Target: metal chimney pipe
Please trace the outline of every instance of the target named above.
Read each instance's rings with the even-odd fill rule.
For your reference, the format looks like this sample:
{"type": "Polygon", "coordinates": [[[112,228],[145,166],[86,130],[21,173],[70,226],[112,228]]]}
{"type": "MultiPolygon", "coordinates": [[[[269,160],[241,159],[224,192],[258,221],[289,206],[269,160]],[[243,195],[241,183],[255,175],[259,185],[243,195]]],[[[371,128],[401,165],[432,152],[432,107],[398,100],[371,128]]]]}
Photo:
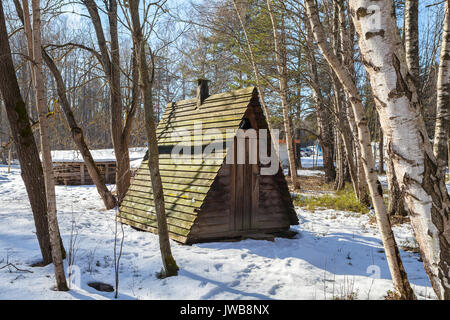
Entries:
{"type": "Polygon", "coordinates": [[[200,78],[200,79],[197,80],[197,108],[199,108],[203,103],[205,99],[209,97],[209,89],[208,84],[209,80],[200,78]]]}

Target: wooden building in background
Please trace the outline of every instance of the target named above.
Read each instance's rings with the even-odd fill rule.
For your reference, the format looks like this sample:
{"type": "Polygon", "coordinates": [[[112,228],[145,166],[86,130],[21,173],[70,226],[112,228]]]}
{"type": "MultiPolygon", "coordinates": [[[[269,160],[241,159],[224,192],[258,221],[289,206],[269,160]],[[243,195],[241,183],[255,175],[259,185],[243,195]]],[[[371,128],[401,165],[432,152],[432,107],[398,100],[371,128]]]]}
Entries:
{"type": "MultiPolygon", "coordinates": [[[[244,238],[248,237],[261,238],[265,235],[283,234],[289,232],[290,226],[298,222],[286,181],[278,161],[276,165],[278,169],[275,175],[261,175],[260,169],[265,166],[259,161],[253,164],[249,164],[250,140],[245,138],[245,148],[240,148],[246,160],[245,164],[237,164],[235,160],[238,152],[236,145],[236,135],[239,129],[243,130],[254,129],[259,133],[259,129],[267,129],[267,123],[260,105],[256,88],[252,87],[225,93],[176,102],[168,105],[157,128],[160,169],[164,192],[166,213],[170,238],[182,243],[191,243],[234,238],[244,238]],[[172,156],[175,147],[180,149],[180,145],[195,151],[195,146],[201,146],[201,150],[204,154],[213,145],[214,152],[202,159],[197,159],[181,154],[177,159],[172,156]],[[176,133],[183,129],[187,136],[179,137],[176,133]],[[225,161],[227,155],[235,161],[225,161]],[[223,138],[222,142],[217,142],[218,137],[223,138]]],[[[119,210],[119,220],[136,228],[157,233],[157,224],[148,163],[145,158],[136,174],[119,210]]],[[[208,90],[203,88],[198,90],[201,94],[208,90]]],[[[200,86],[205,86],[204,82],[199,81],[200,86]]]]}
{"type": "MultiPolygon", "coordinates": [[[[56,185],[90,185],[94,184],[89,174],[80,152],[77,150],[52,150],[52,158],[55,181],[56,185]]],[[[115,154],[113,149],[99,149],[90,151],[98,168],[105,181],[106,184],[115,184],[116,164],[115,154]]],[[[142,158],[145,154],[145,148],[129,148],[131,170],[135,171],[140,164],[142,158]]]]}

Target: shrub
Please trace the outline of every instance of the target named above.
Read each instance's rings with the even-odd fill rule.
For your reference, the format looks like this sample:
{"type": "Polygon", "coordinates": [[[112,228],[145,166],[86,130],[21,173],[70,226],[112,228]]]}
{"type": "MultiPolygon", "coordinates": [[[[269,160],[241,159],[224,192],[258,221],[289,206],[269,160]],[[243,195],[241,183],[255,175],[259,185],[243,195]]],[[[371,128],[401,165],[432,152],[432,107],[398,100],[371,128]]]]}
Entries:
{"type": "Polygon", "coordinates": [[[294,204],[298,206],[302,207],[314,212],[315,209],[324,208],[344,211],[348,211],[364,213],[369,213],[369,208],[365,205],[360,203],[355,194],[351,186],[347,186],[342,190],[338,191],[334,194],[325,194],[317,196],[299,196],[294,200],[294,204]]]}

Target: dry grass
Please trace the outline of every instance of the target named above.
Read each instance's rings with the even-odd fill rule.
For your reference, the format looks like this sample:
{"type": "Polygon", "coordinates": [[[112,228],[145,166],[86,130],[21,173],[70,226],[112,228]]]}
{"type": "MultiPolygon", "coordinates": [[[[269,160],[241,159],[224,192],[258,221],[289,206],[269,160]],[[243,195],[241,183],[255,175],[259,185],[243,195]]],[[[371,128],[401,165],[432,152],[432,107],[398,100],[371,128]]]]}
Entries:
{"type": "Polygon", "coordinates": [[[416,253],[420,253],[419,245],[418,244],[414,237],[412,240],[405,240],[399,244],[400,249],[411,252],[416,253]]]}
{"type": "Polygon", "coordinates": [[[360,203],[355,194],[351,185],[347,185],[343,190],[338,191],[333,194],[326,194],[314,196],[299,196],[294,200],[294,204],[298,206],[303,207],[313,212],[317,209],[322,209],[320,208],[356,212],[365,214],[369,212],[369,208],[365,205],[360,203]]]}
{"type": "Polygon", "coordinates": [[[386,296],[383,298],[386,300],[401,300],[399,294],[397,292],[390,290],[388,290],[386,296]]]}
{"type": "MultiPolygon", "coordinates": [[[[390,222],[392,226],[399,225],[406,223],[409,223],[410,219],[406,216],[394,215],[393,216],[389,216],[390,222]]],[[[374,225],[377,223],[375,215],[371,215],[369,218],[369,224],[374,225]]]]}
{"type": "MultiPolygon", "coordinates": [[[[326,183],[325,180],[324,176],[300,176],[299,179],[300,183],[300,187],[302,191],[333,191],[333,185],[331,184],[326,183]]],[[[290,191],[294,191],[292,187],[290,176],[286,176],[286,180],[290,191]]]]}

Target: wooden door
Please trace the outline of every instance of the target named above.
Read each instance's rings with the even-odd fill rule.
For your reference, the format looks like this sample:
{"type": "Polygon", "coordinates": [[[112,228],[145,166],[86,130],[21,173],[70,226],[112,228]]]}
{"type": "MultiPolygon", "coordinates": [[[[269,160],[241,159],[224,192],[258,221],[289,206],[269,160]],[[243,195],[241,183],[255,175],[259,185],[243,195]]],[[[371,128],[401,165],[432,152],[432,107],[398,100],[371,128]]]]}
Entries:
{"type": "Polygon", "coordinates": [[[236,138],[235,141],[234,165],[233,163],[231,173],[232,191],[232,198],[234,198],[231,204],[232,208],[231,230],[235,231],[242,231],[254,229],[256,228],[256,216],[259,190],[258,185],[259,168],[257,164],[249,164],[249,143],[250,139],[246,138],[245,141],[245,164],[237,164],[237,157],[236,138]]]}

